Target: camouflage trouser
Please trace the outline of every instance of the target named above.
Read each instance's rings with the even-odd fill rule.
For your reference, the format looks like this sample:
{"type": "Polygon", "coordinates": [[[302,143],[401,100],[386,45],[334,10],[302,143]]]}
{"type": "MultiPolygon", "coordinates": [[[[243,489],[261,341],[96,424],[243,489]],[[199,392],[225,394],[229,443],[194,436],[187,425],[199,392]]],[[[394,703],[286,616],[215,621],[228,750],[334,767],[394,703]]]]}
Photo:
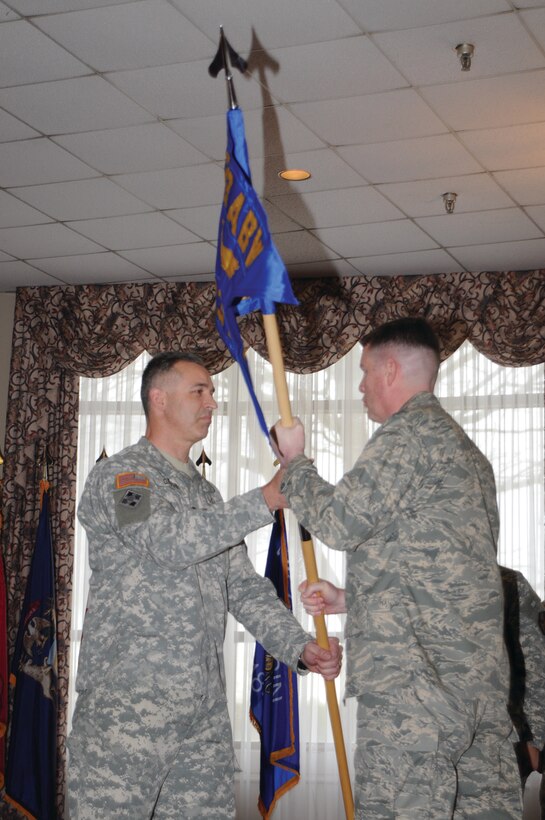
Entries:
{"type": "Polygon", "coordinates": [[[510,820],[523,817],[518,772],[510,739],[511,729],[504,710],[493,704],[472,703],[457,709],[445,699],[433,703],[414,687],[395,692],[367,694],[358,698],[357,750],[355,756],[355,799],[357,820],[449,820],[453,818],[474,818],[480,820],[510,820]]]}
{"type": "Polygon", "coordinates": [[[234,773],[236,763],[233,754],[230,723],[225,703],[202,704],[190,717],[178,714],[157,692],[146,693],[136,687],[131,693],[93,692],[80,695],[76,707],[73,731],[69,739],[69,820],[154,820],[197,818],[235,818],[234,773]]]}

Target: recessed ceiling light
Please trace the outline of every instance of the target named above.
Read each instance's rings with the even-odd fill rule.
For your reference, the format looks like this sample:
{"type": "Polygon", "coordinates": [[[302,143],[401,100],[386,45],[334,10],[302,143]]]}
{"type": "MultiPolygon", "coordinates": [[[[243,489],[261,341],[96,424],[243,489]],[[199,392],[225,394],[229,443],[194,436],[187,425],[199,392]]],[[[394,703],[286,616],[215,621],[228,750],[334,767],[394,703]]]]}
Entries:
{"type": "Polygon", "coordinates": [[[286,169],[278,173],[278,176],[285,180],[292,181],[303,181],[308,179],[311,177],[311,173],[303,169],[286,169]]]}

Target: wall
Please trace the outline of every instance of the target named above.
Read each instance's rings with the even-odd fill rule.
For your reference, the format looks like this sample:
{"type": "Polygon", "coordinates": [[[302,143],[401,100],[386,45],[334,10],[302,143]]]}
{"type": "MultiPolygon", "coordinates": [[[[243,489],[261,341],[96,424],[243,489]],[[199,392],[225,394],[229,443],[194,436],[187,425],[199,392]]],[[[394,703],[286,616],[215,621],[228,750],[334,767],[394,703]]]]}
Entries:
{"type": "Polygon", "coordinates": [[[0,450],[4,452],[5,429],[8,397],[10,363],[15,302],[15,294],[11,293],[0,293],[0,450]]]}

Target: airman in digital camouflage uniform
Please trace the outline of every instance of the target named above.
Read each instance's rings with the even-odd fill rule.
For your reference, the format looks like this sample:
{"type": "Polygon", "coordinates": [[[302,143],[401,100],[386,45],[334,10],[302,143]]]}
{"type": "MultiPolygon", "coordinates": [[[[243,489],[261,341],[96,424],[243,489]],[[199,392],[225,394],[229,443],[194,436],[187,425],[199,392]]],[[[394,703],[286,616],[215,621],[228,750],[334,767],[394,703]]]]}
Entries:
{"type": "Polygon", "coordinates": [[[201,476],[189,458],[190,446],[206,436],[215,404],[211,378],[198,358],[182,354],[159,354],[147,365],[142,382],[142,398],[148,422],[146,435],[135,445],[96,465],[89,475],[78,512],[88,534],[91,583],[77,678],[78,699],[69,744],[69,799],[71,820],[170,818],[233,818],[235,814],[233,780],[235,764],[224,685],[223,642],[228,610],[244,624],[272,655],[296,669],[299,662],[331,679],[339,673],[341,649],[332,640],[331,651],[320,649],[278,598],[271,583],[255,573],[242,540],[246,533],[272,522],[271,510],[286,504],[278,489],[278,480],[224,503],[215,487],[201,476]]]}
{"type": "Polygon", "coordinates": [[[439,364],[439,346],[434,333],[423,319],[403,319],[381,326],[364,341],[360,390],[370,418],[381,423],[353,467],[335,486],[321,479],[312,461],[304,456],[304,429],[298,420],[290,429],[275,425],[281,462],[287,468],[281,486],[300,523],[331,548],[347,551],[346,592],[326,583],[309,584],[304,594],[317,612],[346,612],[347,664],[346,695],[358,698],[355,800],[357,818],[409,820],[460,818],[502,820],[521,817],[520,785],[510,735],[513,729],[507,711],[508,667],[503,638],[503,606],[501,582],[496,560],[498,521],[494,477],[489,462],[432,395],[439,364]]]}
{"type": "Polygon", "coordinates": [[[500,569],[504,593],[505,616],[504,621],[505,640],[510,662],[510,687],[508,709],[518,734],[518,749],[519,767],[523,784],[531,771],[542,771],[543,748],[545,744],[545,608],[538,595],[521,572],[501,566],[500,569]]]}

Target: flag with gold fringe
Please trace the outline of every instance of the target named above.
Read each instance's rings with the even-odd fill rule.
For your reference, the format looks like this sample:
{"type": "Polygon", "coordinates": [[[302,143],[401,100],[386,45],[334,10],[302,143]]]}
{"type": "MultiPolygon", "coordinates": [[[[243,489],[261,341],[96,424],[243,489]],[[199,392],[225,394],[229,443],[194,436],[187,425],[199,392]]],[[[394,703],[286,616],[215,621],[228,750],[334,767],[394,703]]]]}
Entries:
{"type": "MultiPolygon", "coordinates": [[[[270,818],[279,798],[298,783],[300,778],[297,674],[270,655],[260,644],[256,643],[253,669],[250,716],[261,737],[259,811],[265,820],[270,818]]],[[[265,576],[271,579],[280,597],[288,607],[292,609],[287,542],[283,512],[279,509],[276,513],[270,540],[265,576]]]]}
{"type": "Polygon", "coordinates": [[[57,688],[56,626],[55,580],[50,518],[49,486],[47,481],[41,481],[41,507],[35,546],[29,573],[12,664],[10,682],[14,688],[14,700],[9,748],[7,758],[5,799],[26,816],[38,820],[54,820],[56,816],[57,688]]]}

